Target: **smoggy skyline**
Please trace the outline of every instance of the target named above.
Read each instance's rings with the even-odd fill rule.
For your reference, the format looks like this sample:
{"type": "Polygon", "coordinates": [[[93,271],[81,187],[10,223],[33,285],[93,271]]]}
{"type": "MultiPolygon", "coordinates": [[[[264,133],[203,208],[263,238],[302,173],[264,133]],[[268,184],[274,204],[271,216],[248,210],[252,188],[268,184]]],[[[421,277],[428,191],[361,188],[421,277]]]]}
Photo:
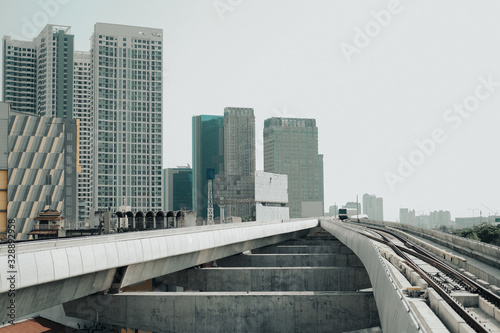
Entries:
{"type": "Polygon", "coordinates": [[[254,0],[111,1],[30,0],[21,2],[5,1],[0,16],[2,23],[0,34],[31,41],[47,24],[69,25],[75,38],[75,50],[85,51],[90,49],[90,38],[96,22],[101,22],[150,27],[163,29],[164,64],[164,167],[191,164],[191,119],[193,115],[206,114],[222,115],[225,107],[249,107],[255,110],[257,169],[263,170],[263,120],[272,117],[316,118],[319,134],[319,153],[324,155],[325,210],[335,203],[340,206],[367,193],[384,198],[384,217],[388,220],[397,220],[400,207],[414,209],[418,214],[436,210],[450,210],[452,218],[471,216],[482,211],[483,217],[500,211],[497,190],[500,186],[500,158],[496,154],[500,141],[500,22],[497,18],[500,3],[491,0],[479,3],[468,1],[356,1],[254,0]]]}

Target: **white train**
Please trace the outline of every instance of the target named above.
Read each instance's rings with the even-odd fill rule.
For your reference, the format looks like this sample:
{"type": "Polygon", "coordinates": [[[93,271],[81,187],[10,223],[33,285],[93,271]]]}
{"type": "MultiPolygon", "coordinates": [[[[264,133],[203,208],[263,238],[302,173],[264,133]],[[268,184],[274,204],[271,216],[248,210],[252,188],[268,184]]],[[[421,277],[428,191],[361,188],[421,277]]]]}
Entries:
{"type": "Polygon", "coordinates": [[[362,220],[368,220],[368,216],[365,214],[360,214],[358,215],[357,209],[349,208],[340,208],[338,212],[338,218],[343,221],[348,219],[353,221],[362,220]]]}

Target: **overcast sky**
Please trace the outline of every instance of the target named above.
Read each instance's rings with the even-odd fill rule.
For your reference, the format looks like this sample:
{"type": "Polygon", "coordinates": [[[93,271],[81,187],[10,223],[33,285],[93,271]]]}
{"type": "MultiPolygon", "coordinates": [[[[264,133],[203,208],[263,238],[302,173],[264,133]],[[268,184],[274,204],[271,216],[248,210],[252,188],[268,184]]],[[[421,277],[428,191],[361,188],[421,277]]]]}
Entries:
{"type": "Polygon", "coordinates": [[[257,169],[263,170],[262,132],[264,120],[270,117],[316,118],[319,131],[319,152],[324,155],[325,210],[335,203],[340,206],[367,192],[384,198],[384,218],[394,221],[399,218],[399,208],[406,207],[426,214],[434,210],[449,210],[453,217],[488,215],[499,211],[500,171],[500,2],[493,0],[479,2],[451,0],[441,1],[229,0],[113,1],[41,0],[24,1],[2,0],[0,34],[30,39],[48,23],[72,26],[76,50],[89,50],[89,40],[96,22],[143,26],[164,29],[164,167],[191,164],[191,116],[202,114],[222,115],[225,106],[253,107],[256,115],[257,169]]]}

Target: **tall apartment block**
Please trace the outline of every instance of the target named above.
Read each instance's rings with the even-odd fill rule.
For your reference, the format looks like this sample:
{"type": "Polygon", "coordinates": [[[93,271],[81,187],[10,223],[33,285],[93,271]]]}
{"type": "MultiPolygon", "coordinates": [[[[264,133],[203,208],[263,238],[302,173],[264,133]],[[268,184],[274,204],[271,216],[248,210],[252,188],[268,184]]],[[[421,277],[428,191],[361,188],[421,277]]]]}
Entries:
{"type": "Polygon", "coordinates": [[[377,197],[374,195],[364,194],[363,197],[363,214],[366,214],[370,220],[381,221],[383,221],[383,198],[379,197],[377,197]]]}
{"type": "MultiPolygon", "coordinates": [[[[9,103],[0,103],[0,122],[2,131],[0,133],[0,165],[3,171],[7,161],[8,181],[6,194],[7,208],[7,219],[15,219],[15,228],[18,239],[26,239],[34,224],[34,219],[40,211],[48,209],[56,210],[62,213],[66,220],[65,225],[67,229],[75,228],[78,217],[77,210],[77,180],[78,160],[77,156],[78,138],[78,120],[63,118],[41,117],[28,113],[9,111],[9,103]]],[[[2,202],[4,193],[0,193],[0,202],[2,202]]]]}
{"type": "MultiPolygon", "coordinates": [[[[224,116],[204,115],[200,115],[192,117],[192,162],[193,182],[192,187],[193,200],[192,209],[196,212],[198,217],[207,218],[208,190],[208,182],[206,172],[207,169],[213,169],[216,175],[224,175],[224,116]]],[[[214,216],[220,216],[220,211],[218,205],[214,205],[214,216]]]]}
{"type": "Polygon", "coordinates": [[[8,36],[3,37],[3,101],[10,103],[12,111],[27,112],[35,115],[64,118],[72,118],[73,94],[73,54],[74,36],[69,34],[70,26],[47,25],[33,41],[21,41],[13,40],[8,36]]]}
{"type": "Polygon", "coordinates": [[[93,193],[93,144],[94,140],[93,119],[93,115],[91,112],[91,105],[92,101],[91,96],[92,91],[91,86],[92,69],[91,64],[91,56],[89,52],[74,52],[73,74],[74,78],[73,83],[73,114],[74,118],[79,119],[79,153],[81,169],[78,174],[78,215],[80,224],[90,224],[93,193]]]}
{"type": "Polygon", "coordinates": [[[131,206],[132,211],[157,211],[163,209],[162,174],[162,41],[163,30],[158,29],[110,24],[96,23],[91,42],[92,74],[92,101],[91,111],[93,115],[94,139],[93,167],[94,173],[94,192],[93,205],[95,209],[113,209],[121,205],[131,206]]]}
{"type": "Polygon", "coordinates": [[[318,154],[318,130],[315,119],[285,118],[273,118],[264,121],[264,171],[273,173],[284,174],[288,175],[288,184],[290,212],[290,218],[296,218],[314,216],[322,216],[324,212],[323,162],[323,155],[318,154]]]}

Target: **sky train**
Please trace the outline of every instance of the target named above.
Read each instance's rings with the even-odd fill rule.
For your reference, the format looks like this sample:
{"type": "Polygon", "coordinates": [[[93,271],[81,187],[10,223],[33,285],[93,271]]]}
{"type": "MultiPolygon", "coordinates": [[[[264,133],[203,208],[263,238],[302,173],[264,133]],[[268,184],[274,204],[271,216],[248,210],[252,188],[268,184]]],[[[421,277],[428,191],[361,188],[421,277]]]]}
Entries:
{"type": "Polygon", "coordinates": [[[368,216],[365,214],[360,214],[358,215],[357,209],[349,208],[340,208],[338,212],[338,218],[343,221],[348,219],[356,221],[359,220],[368,220],[368,216]]]}

